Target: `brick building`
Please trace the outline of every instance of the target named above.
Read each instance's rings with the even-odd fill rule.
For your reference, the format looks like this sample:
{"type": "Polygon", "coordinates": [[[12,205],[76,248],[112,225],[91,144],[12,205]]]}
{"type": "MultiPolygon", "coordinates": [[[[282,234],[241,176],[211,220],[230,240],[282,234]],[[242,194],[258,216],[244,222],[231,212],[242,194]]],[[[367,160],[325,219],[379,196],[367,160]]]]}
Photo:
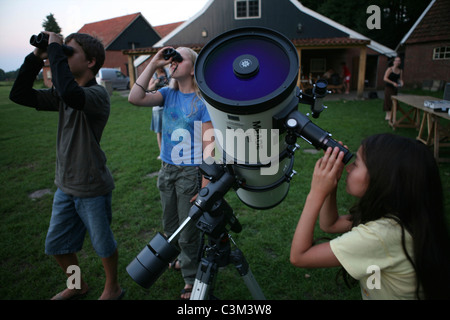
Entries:
{"type": "MultiPolygon", "coordinates": [[[[106,50],[106,57],[103,67],[108,68],[114,68],[119,70],[126,75],[128,74],[128,61],[127,57],[123,55],[122,50],[150,47],[162,38],[140,12],[127,15],[101,21],[85,24],[78,32],[92,35],[101,40],[106,50]]],[[[51,73],[48,62],[43,71],[44,82],[47,87],[51,87],[51,73]]]]}
{"type": "Polygon", "coordinates": [[[404,63],[404,78],[405,86],[412,87],[422,87],[435,90],[442,90],[446,82],[450,82],[450,21],[449,17],[450,9],[450,0],[433,0],[410,30],[401,41],[397,49],[403,57],[404,63]]]}
{"type": "Polygon", "coordinates": [[[324,16],[305,7],[297,0],[266,1],[262,0],[209,0],[202,10],[194,16],[177,27],[153,46],[148,48],[130,49],[122,51],[129,56],[129,73],[131,86],[139,75],[141,69],[134,64],[134,69],[132,63],[149,57],[155,53],[163,46],[187,46],[199,51],[206,43],[224,32],[241,27],[264,27],[275,30],[284,35],[295,44],[300,59],[299,87],[308,86],[330,69],[340,72],[342,68],[340,63],[345,62],[351,73],[351,89],[357,91],[358,96],[362,97],[364,89],[384,88],[383,75],[387,67],[387,60],[396,56],[396,52],[324,16]]]}

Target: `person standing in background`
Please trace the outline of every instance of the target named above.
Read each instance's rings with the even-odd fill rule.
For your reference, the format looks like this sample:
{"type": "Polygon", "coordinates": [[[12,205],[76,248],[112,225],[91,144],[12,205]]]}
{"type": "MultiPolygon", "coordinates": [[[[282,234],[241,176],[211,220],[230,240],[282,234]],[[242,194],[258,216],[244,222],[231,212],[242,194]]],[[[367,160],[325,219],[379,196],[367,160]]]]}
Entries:
{"type": "Polygon", "coordinates": [[[345,62],[342,62],[341,65],[342,65],[343,75],[343,81],[345,92],[345,94],[349,94],[350,86],[351,73],[347,66],[345,62]]]}
{"type": "Polygon", "coordinates": [[[401,63],[401,58],[397,56],[394,60],[393,65],[387,69],[384,75],[383,79],[386,84],[384,92],[384,100],[383,109],[386,113],[385,120],[389,120],[391,118],[392,100],[392,96],[398,94],[398,88],[403,86],[402,71],[400,67],[401,63]]]}
{"type": "MultiPolygon", "coordinates": [[[[172,47],[165,47],[157,53],[137,80],[131,90],[128,99],[134,105],[147,107],[158,106],[163,106],[163,115],[161,157],[161,169],[159,173],[157,185],[160,192],[163,215],[163,225],[165,236],[170,237],[187,217],[200,188],[205,186],[210,181],[201,176],[198,160],[205,159],[212,155],[205,154],[206,149],[209,145],[208,141],[195,141],[195,130],[203,137],[205,132],[213,128],[209,114],[200,94],[194,75],[194,69],[197,53],[190,48],[184,47],[176,49],[177,58],[172,57],[168,60],[164,60],[164,51],[172,47]],[[170,62],[170,72],[171,84],[156,91],[146,90],[153,75],[157,69],[170,62]],[[180,138],[174,138],[173,133],[183,133],[183,143],[186,148],[179,150],[180,138]]],[[[180,299],[190,299],[191,294],[199,263],[198,252],[201,243],[200,230],[192,223],[181,232],[177,241],[181,252],[176,261],[171,264],[173,268],[181,270],[185,285],[181,292],[180,299]]]]}
{"type": "MultiPolygon", "coordinates": [[[[114,300],[121,299],[125,292],[118,283],[118,255],[117,244],[110,226],[112,219],[112,191],[115,187],[113,178],[106,164],[107,159],[100,146],[101,138],[110,114],[110,104],[109,95],[105,88],[97,84],[95,76],[105,61],[105,51],[101,41],[87,34],[75,33],[67,36],[64,43],[74,51],[68,54],[64,50],[62,36],[51,32],[43,32],[49,36],[47,49],[37,48],[26,57],[10,93],[10,99],[16,103],[42,111],[59,112],[59,118],[56,145],[56,165],[55,184],[57,188],[54,197],[50,223],[45,243],[45,253],[54,256],[57,262],[67,276],[71,276],[68,267],[78,266],[77,254],[82,248],[86,232],[89,233],[94,250],[101,258],[106,278],[103,291],[99,299],[104,300],[114,300]],[[52,76],[53,88],[37,90],[33,89],[33,84],[46,59],[49,59],[52,76]]],[[[51,300],[69,300],[85,296],[89,289],[88,284],[81,278],[79,288],[67,288],[54,296],[51,300]]]]}

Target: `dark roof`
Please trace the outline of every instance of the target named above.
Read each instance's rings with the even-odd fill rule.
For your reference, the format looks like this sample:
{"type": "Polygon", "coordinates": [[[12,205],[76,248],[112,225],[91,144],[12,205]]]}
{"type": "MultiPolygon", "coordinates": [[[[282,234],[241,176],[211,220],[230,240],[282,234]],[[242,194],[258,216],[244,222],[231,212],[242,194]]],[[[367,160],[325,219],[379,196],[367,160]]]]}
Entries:
{"type": "Polygon", "coordinates": [[[450,10],[450,0],[436,0],[429,10],[413,30],[405,42],[407,44],[437,41],[450,41],[450,20],[449,16],[450,10]]]}
{"type": "Polygon", "coordinates": [[[283,34],[291,40],[301,38],[306,39],[305,44],[312,46],[316,45],[329,46],[357,46],[364,45],[384,55],[391,56],[396,56],[394,50],[372,40],[363,35],[332,20],[302,5],[300,1],[294,0],[267,1],[265,7],[266,13],[259,19],[246,19],[238,20],[234,19],[234,8],[232,0],[209,0],[202,10],[153,45],[155,47],[162,47],[168,45],[182,45],[187,46],[191,43],[197,44],[202,43],[203,45],[208,41],[224,32],[238,27],[259,26],[270,28],[283,34]],[[202,36],[202,30],[207,30],[207,38],[202,36]],[[336,44],[331,38],[337,38],[340,44],[336,44]],[[345,43],[343,39],[347,37],[349,42],[345,43]],[[324,38],[326,43],[318,39],[324,38]],[[357,42],[361,39],[365,42],[357,42]]]}

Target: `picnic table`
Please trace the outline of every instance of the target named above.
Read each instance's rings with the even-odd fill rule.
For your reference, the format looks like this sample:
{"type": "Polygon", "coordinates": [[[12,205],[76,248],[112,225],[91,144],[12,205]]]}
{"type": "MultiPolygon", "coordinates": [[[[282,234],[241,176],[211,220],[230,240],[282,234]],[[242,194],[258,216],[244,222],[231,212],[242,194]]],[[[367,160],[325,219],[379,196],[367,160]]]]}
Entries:
{"type": "Polygon", "coordinates": [[[445,132],[449,130],[440,124],[440,119],[450,120],[450,115],[446,112],[438,112],[431,108],[423,106],[426,100],[437,101],[442,100],[435,97],[428,96],[408,95],[397,95],[392,97],[392,103],[393,101],[391,116],[389,120],[389,124],[394,130],[398,127],[407,127],[419,129],[417,140],[421,141],[429,146],[434,146],[433,151],[435,159],[439,162],[450,162],[450,158],[440,157],[440,147],[449,147],[450,143],[446,142],[450,139],[450,132],[445,132]],[[400,105],[399,102],[401,102],[407,106],[400,105]]]}

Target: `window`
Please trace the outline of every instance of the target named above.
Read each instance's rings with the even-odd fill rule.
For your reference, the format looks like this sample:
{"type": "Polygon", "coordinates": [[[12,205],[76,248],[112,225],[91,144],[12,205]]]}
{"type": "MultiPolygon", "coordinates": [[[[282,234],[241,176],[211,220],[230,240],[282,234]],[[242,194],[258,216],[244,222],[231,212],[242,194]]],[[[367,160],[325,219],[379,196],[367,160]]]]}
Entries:
{"type": "Polygon", "coordinates": [[[235,0],[235,19],[243,19],[260,18],[261,16],[261,0],[235,0]]]}
{"type": "Polygon", "coordinates": [[[123,79],[127,77],[120,71],[116,71],[116,77],[120,79],[123,79]]]}
{"type": "Polygon", "coordinates": [[[433,53],[433,60],[437,60],[450,59],[450,47],[446,46],[444,47],[438,47],[434,48],[433,53]]]}

